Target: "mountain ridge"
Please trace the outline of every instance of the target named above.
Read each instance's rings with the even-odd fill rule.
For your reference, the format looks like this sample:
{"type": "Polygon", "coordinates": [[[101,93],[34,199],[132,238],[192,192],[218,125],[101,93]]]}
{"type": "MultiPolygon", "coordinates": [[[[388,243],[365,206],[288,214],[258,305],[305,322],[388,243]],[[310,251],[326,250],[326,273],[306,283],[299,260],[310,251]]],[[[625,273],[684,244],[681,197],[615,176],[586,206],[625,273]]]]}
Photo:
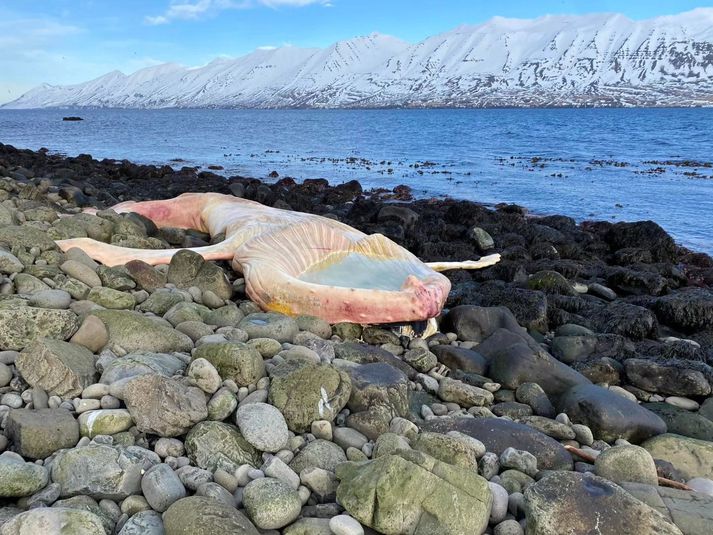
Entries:
{"type": "Polygon", "coordinates": [[[374,33],[337,42],[325,48],[284,47],[258,50],[237,58],[218,58],[200,67],[186,67],[173,63],[150,66],[128,75],[115,70],[88,82],[67,86],[40,85],[2,107],[13,108],[82,107],[157,108],[180,107],[305,108],[603,106],[713,106],[713,8],[699,8],[688,12],[635,21],[615,12],[584,15],[547,15],[532,19],[493,18],[479,25],[462,25],[413,44],[385,34],[374,33]]]}

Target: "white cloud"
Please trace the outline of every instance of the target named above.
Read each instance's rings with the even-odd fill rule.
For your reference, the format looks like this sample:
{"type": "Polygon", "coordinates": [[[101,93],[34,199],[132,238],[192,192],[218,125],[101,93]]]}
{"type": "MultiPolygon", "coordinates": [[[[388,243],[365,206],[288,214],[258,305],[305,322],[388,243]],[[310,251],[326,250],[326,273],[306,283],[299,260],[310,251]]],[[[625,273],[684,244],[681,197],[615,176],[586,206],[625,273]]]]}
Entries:
{"type": "Polygon", "coordinates": [[[227,9],[246,9],[262,5],[272,8],[287,7],[302,7],[310,5],[322,5],[326,7],[332,7],[332,0],[193,0],[173,0],[166,11],[162,14],[153,16],[146,16],[143,21],[149,25],[164,25],[176,20],[197,20],[227,9]]]}

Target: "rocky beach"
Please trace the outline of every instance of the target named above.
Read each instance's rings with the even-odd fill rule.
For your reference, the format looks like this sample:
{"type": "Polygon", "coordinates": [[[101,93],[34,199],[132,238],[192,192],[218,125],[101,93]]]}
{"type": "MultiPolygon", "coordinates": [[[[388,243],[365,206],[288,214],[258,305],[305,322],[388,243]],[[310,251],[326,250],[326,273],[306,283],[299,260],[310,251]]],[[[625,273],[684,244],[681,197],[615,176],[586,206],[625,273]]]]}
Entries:
{"type": "Polygon", "coordinates": [[[366,192],[357,181],[332,186],[324,179],[295,180],[274,175],[275,184],[187,167],[180,169],[17,149],[0,143],[0,535],[48,534],[135,535],[281,534],[288,535],[430,534],[555,535],[570,534],[707,535],[713,520],[713,258],[677,245],[657,223],[577,222],[566,216],[533,217],[519,205],[486,206],[452,199],[414,200],[408,187],[366,192]],[[502,262],[485,270],[447,272],[453,287],[435,335],[418,338],[419,326],[329,324],[317,318],[263,312],[245,296],[244,280],[224,262],[205,261],[196,253],[181,250],[166,267],[133,261],[119,267],[101,266],[77,249],[62,254],[54,240],[86,237],[130,248],[193,248],[220,238],[191,230],[160,228],[138,214],[117,214],[107,208],[121,201],[170,198],[187,191],[227,193],[276,207],[333,217],[364,232],[384,234],[426,261],[460,261],[500,252],[502,262]],[[86,206],[100,209],[95,216],[81,212],[86,206]]]}

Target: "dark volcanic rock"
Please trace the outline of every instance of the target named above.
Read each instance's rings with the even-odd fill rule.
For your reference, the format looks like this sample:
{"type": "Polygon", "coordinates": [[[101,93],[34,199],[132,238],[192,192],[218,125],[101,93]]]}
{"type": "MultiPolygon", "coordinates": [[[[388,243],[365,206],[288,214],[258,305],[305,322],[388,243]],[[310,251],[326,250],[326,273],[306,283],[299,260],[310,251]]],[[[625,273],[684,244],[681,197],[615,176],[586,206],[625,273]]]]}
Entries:
{"type": "Polygon", "coordinates": [[[499,418],[439,418],[423,423],[423,430],[442,433],[457,431],[478,439],[485,445],[488,451],[493,452],[499,455],[508,447],[531,452],[538,459],[538,469],[545,470],[571,470],[573,462],[570,455],[559,442],[528,426],[499,418]]]}
{"type": "Polygon", "coordinates": [[[601,309],[591,320],[599,332],[622,335],[635,339],[652,338],[656,337],[658,326],[655,315],[649,310],[643,307],[623,302],[614,302],[601,309]]]}
{"type": "Polygon", "coordinates": [[[627,359],[624,364],[628,379],[633,385],[651,392],[679,396],[705,396],[711,393],[711,387],[701,371],[671,366],[666,366],[644,359],[627,359]]]}
{"type": "MultiPolygon", "coordinates": [[[[488,282],[481,284],[470,281],[454,286],[448,299],[448,305],[452,307],[463,304],[483,306],[488,307],[505,306],[513,313],[518,323],[529,329],[546,332],[548,325],[548,298],[543,292],[504,285],[500,282],[488,282]]],[[[496,269],[501,264],[496,264],[496,269]]]]}
{"type": "Polygon", "coordinates": [[[566,392],[559,400],[557,404],[558,411],[566,413],[573,422],[588,425],[596,437],[609,442],[622,438],[634,443],[639,443],[649,438],[666,432],[666,424],[660,417],[636,403],[604,388],[592,384],[575,386],[566,392]]]}
{"type": "Polygon", "coordinates": [[[697,288],[673,293],[660,298],[656,301],[655,308],[656,313],[661,322],[688,333],[713,327],[713,292],[707,289],[697,288]]]}
{"type": "Polygon", "coordinates": [[[353,342],[338,344],[334,346],[336,359],[338,358],[361,364],[366,364],[379,362],[383,362],[396,368],[412,379],[417,375],[417,371],[405,362],[401,360],[389,352],[381,348],[365,344],[353,342]]]}
{"type": "Polygon", "coordinates": [[[480,342],[487,338],[499,328],[518,333],[525,333],[525,329],[520,326],[511,312],[506,307],[483,307],[467,305],[452,308],[445,317],[441,329],[444,333],[449,330],[457,334],[460,340],[480,342]]]}
{"type": "Polygon", "coordinates": [[[611,226],[604,236],[605,241],[610,245],[612,251],[627,248],[636,248],[649,250],[656,261],[664,262],[673,262],[676,257],[676,246],[674,240],[657,224],[652,221],[642,221],[630,223],[617,223],[611,226]]]}
{"type": "Polygon", "coordinates": [[[478,351],[490,360],[489,376],[502,384],[507,388],[515,390],[524,383],[533,382],[539,384],[548,395],[559,395],[575,385],[591,383],[583,375],[553,357],[538,345],[533,339],[526,335],[520,336],[510,331],[503,329],[499,329],[478,346],[478,351]]]}
{"type": "Polygon", "coordinates": [[[648,403],[641,405],[653,412],[663,419],[667,426],[667,432],[707,441],[713,442],[713,422],[704,416],[687,410],[676,407],[667,403],[648,403]]]}
{"type": "Polygon", "coordinates": [[[466,348],[448,345],[437,345],[430,348],[430,351],[435,354],[439,361],[451,369],[457,369],[467,373],[484,374],[487,369],[488,363],[486,359],[480,353],[466,348]]]}

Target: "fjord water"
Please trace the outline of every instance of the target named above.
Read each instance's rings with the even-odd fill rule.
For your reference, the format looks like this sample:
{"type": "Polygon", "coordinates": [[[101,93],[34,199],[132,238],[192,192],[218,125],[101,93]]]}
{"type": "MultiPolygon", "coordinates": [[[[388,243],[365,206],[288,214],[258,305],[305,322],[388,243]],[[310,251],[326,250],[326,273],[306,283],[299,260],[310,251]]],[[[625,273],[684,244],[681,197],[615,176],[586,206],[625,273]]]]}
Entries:
{"type": "Polygon", "coordinates": [[[357,178],[364,186],[392,188],[400,183],[410,185],[417,197],[447,196],[489,203],[518,203],[538,214],[565,214],[580,220],[601,219],[613,221],[654,220],[672,234],[680,244],[713,254],[713,109],[542,109],[298,110],[176,109],[151,110],[95,109],[50,109],[42,110],[0,110],[0,142],[31,149],[44,148],[70,156],[86,152],[97,158],[127,159],[141,163],[169,164],[175,167],[219,165],[221,174],[266,178],[271,171],[298,179],[325,177],[333,184],[357,178]],[[62,122],[67,115],[80,115],[84,121],[62,122]]]}

